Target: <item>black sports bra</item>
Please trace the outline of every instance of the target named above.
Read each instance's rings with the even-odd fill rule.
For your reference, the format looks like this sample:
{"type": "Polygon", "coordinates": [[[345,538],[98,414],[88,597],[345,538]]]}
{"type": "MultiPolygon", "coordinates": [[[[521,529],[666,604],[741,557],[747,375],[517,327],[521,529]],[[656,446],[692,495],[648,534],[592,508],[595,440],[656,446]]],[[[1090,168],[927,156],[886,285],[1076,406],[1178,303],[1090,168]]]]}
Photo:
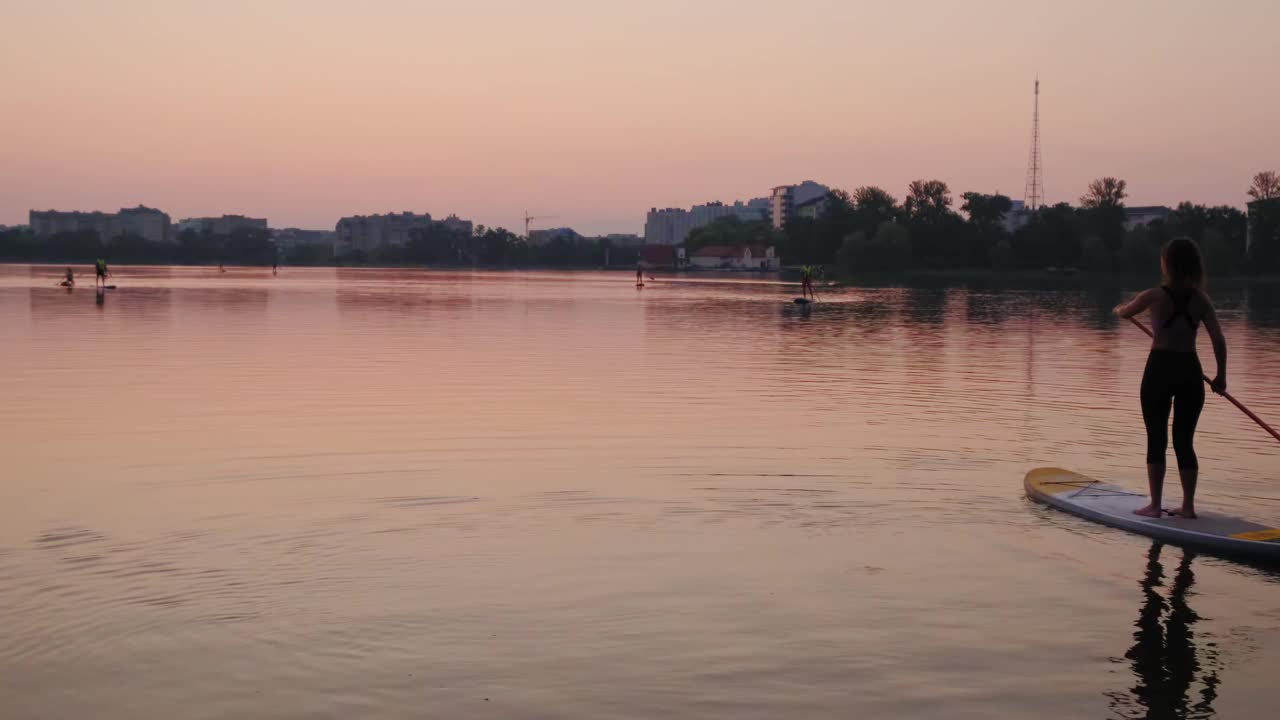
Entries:
{"type": "Polygon", "coordinates": [[[1168,294],[1174,305],[1174,311],[1164,323],[1161,329],[1168,329],[1180,316],[1184,318],[1193,330],[1198,328],[1199,322],[1192,317],[1189,311],[1190,302],[1197,292],[1194,288],[1175,291],[1167,285],[1160,287],[1168,294]]]}

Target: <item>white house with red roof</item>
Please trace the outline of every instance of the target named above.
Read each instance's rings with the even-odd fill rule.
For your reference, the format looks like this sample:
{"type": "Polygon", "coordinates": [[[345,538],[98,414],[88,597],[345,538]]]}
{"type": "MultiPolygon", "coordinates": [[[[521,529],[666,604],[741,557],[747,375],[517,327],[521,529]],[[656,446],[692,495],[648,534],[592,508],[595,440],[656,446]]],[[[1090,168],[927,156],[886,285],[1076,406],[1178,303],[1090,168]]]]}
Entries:
{"type": "Polygon", "coordinates": [[[693,253],[689,262],[694,268],[711,269],[753,270],[770,271],[780,269],[780,261],[773,246],[754,245],[746,246],[714,245],[701,248],[693,253]]]}

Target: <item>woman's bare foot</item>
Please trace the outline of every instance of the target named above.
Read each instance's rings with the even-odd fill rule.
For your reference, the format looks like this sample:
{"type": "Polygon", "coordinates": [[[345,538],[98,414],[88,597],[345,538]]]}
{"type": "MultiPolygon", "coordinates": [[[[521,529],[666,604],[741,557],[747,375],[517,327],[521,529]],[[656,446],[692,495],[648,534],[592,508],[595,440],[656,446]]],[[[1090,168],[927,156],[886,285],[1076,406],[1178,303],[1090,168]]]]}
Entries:
{"type": "Polygon", "coordinates": [[[1134,514],[1147,517],[1158,518],[1162,516],[1163,510],[1153,504],[1149,504],[1149,505],[1134,511],[1134,514]]]}
{"type": "Polygon", "coordinates": [[[1181,517],[1187,519],[1196,519],[1197,515],[1194,509],[1190,509],[1185,507],[1178,509],[1165,510],[1170,516],[1181,517]]]}

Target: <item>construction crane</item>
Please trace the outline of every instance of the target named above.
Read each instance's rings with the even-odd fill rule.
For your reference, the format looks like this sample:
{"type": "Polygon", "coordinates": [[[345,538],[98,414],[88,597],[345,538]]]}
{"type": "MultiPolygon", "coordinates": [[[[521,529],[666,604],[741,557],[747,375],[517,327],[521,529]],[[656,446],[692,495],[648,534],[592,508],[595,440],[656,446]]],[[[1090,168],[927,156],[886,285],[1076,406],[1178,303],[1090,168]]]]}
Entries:
{"type": "Polygon", "coordinates": [[[558,217],[553,215],[535,216],[528,215],[527,209],[524,213],[525,234],[524,236],[527,240],[529,237],[531,222],[535,220],[550,219],[558,217]]]}

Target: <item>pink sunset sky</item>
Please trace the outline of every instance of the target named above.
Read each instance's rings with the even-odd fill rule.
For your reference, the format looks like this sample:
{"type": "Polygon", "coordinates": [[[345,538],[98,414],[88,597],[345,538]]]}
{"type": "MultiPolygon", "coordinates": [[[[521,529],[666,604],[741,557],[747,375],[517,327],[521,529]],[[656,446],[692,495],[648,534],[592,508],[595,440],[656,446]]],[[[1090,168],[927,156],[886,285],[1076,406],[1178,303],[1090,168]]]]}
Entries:
{"type": "Polygon", "coordinates": [[[640,232],[648,208],[762,196],[774,185],[812,179],[843,189],[877,183],[900,197],[910,179],[945,179],[954,191],[999,191],[1021,199],[1030,135],[1033,79],[1039,72],[1047,200],[1074,202],[1091,178],[1110,174],[1129,180],[1131,204],[1173,204],[1181,200],[1242,206],[1253,173],[1280,166],[1280,2],[1261,0],[883,2],[712,0],[361,0],[0,0],[0,224],[26,223],[28,209],[106,210],[146,203],[178,217],[235,213],[268,217],[274,227],[330,228],[341,215],[406,210],[449,214],[519,230],[524,210],[585,232],[640,232]]]}

